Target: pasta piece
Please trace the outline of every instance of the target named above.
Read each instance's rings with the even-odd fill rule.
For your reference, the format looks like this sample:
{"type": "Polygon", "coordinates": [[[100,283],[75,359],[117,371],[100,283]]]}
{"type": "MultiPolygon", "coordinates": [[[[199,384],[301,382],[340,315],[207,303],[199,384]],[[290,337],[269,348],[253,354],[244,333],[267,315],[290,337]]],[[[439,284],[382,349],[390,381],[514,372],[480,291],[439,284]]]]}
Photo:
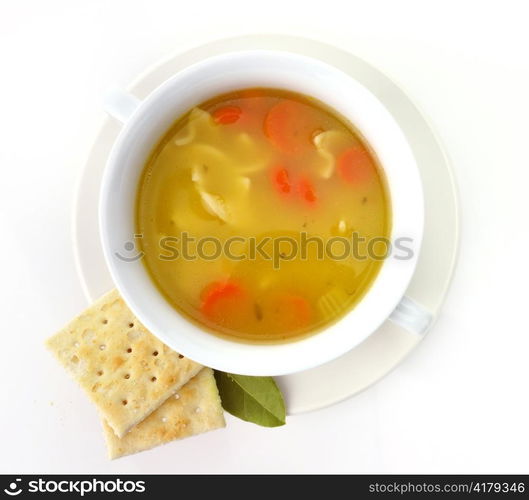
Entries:
{"type": "Polygon", "coordinates": [[[201,198],[202,205],[209,214],[215,216],[224,222],[235,223],[234,213],[240,216],[245,213],[244,204],[251,185],[251,180],[248,176],[240,174],[246,170],[235,162],[215,146],[203,144],[193,144],[186,146],[190,151],[190,156],[200,159],[191,165],[191,179],[194,183],[197,191],[201,198]]]}
{"type": "Polygon", "coordinates": [[[269,150],[261,146],[246,132],[242,132],[237,134],[233,140],[233,149],[235,161],[234,168],[237,169],[238,173],[248,175],[264,170],[269,164],[269,150]]]}
{"type": "Polygon", "coordinates": [[[328,130],[318,134],[313,138],[313,142],[321,159],[317,166],[317,172],[322,178],[327,179],[332,176],[336,167],[336,157],[347,148],[353,145],[351,135],[345,132],[338,130],[328,130]]]}
{"type": "Polygon", "coordinates": [[[207,212],[225,222],[227,222],[229,218],[228,210],[225,202],[223,198],[218,195],[211,194],[207,192],[198,190],[201,197],[202,203],[207,212]]]}
{"type": "Polygon", "coordinates": [[[334,287],[320,297],[317,302],[317,307],[324,319],[327,320],[338,317],[347,305],[350,298],[346,291],[340,287],[334,287]]]}
{"type": "Polygon", "coordinates": [[[201,198],[202,205],[209,214],[217,217],[224,222],[233,222],[233,216],[234,208],[240,204],[249,192],[251,181],[247,176],[237,176],[228,184],[226,181],[226,177],[222,175],[223,170],[211,171],[210,168],[205,169],[203,165],[195,164],[192,169],[191,178],[194,183],[197,191],[201,198]],[[226,200],[230,200],[228,204],[226,200]]]}
{"type": "Polygon", "coordinates": [[[187,146],[189,154],[200,158],[204,153],[207,157],[223,155],[222,150],[229,150],[237,154],[232,155],[230,164],[233,170],[240,174],[251,174],[262,170],[267,167],[269,154],[264,146],[260,146],[246,131],[235,134],[230,131],[226,132],[218,125],[209,113],[199,108],[194,108],[190,113],[187,124],[174,136],[173,143],[179,147],[187,146]],[[200,136],[201,142],[197,144],[193,141],[200,136]]]}
{"type": "Polygon", "coordinates": [[[192,142],[198,134],[199,131],[208,128],[213,129],[214,125],[214,121],[209,113],[199,108],[194,108],[189,115],[188,122],[173,138],[173,143],[178,146],[183,146],[192,142]]]}

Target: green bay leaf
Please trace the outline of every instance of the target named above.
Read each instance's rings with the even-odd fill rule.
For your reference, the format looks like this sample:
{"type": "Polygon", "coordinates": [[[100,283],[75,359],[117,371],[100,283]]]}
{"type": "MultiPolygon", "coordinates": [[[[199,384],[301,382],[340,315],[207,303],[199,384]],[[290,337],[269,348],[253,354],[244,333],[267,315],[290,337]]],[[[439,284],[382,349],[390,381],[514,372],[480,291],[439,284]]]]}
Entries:
{"type": "Polygon", "coordinates": [[[286,417],[284,401],[281,392],[272,377],[259,377],[238,375],[215,371],[215,376],[223,408],[233,415],[243,420],[267,427],[275,427],[284,425],[286,417]]]}

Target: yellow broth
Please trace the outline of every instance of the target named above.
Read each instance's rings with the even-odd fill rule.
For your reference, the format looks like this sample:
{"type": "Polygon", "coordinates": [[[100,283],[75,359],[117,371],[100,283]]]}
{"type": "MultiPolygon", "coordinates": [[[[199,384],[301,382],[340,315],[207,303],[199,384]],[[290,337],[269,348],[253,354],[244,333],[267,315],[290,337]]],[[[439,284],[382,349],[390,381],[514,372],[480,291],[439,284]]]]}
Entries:
{"type": "Polygon", "coordinates": [[[373,283],[382,263],[379,244],[376,255],[368,255],[368,241],[374,238],[389,238],[391,223],[390,201],[383,173],[372,150],[356,130],[333,110],[313,98],[278,89],[246,89],[219,96],[196,107],[179,119],[163,137],[148,159],[140,182],[137,200],[137,230],[143,235],[141,242],[145,264],[155,284],[176,310],[207,331],[241,341],[268,343],[295,339],[318,331],[339,319],[354,307],[373,283]],[[346,247],[342,240],[352,241],[359,236],[345,257],[346,247]],[[231,242],[227,253],[226,242],[231,242]]]}

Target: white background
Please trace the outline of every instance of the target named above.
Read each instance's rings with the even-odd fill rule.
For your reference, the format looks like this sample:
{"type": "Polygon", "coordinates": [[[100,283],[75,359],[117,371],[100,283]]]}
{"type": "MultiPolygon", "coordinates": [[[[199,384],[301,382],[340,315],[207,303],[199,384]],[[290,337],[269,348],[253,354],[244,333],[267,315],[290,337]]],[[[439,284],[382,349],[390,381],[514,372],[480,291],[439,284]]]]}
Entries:
{"type": "Polygon", "coordinates": [[[21,473],[225,472],[448,473],[529,473],[529,329],[527,325],[529,278],[527,252],[529,245],[529,57],[528,11],[526,2],[322,1],[122,1],[0,1],[0,266],[1,270],[0,375],[0,472],[21,473]],[[109,463],[95,409],[44,348],[42,341],[86,306],[74,265],[70,225],[75,182],[103,117],[100,104],[101,92],[114,84],[123,86],[158,59],[219,37],[266,32],[308,36],[342,47],[369,61],[400,83],[430,118],[453,161],[461,197],[462,231],[460,258],[453,285],[439,322],[418,349],[393,373],[368,391],[334,407],[288,419],[288,425],[271,431],[229,418],[228,428],[109,463]]]}

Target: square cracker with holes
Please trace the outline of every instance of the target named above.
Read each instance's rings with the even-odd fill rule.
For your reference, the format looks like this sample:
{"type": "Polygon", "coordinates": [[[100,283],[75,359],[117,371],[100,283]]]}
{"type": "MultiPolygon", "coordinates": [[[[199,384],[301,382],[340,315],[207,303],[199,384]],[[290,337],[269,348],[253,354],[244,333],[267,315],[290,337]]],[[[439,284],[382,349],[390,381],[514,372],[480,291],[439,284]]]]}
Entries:
{"type": "Polygon", "coordinates": [[[103,418],[118,437],[122,437],[133,427],[142,421],[201,370],[202,366],[174,352],[150,333],[134,316],[116,290],[112,290],[101,298],[47,341],[47,345],[94,402],[103,418]]]}
{"type": "Polygon", "coordinates": [[[210,368],[204,368],[175,394],[144,420],[134,427],[123,438],[118,438],[108,424],[103,421],[103,425],[109,456],[112,459],[143,451],[165,443],[223,427],[225,426],[224,415],[213,372],[210,368]]]}

